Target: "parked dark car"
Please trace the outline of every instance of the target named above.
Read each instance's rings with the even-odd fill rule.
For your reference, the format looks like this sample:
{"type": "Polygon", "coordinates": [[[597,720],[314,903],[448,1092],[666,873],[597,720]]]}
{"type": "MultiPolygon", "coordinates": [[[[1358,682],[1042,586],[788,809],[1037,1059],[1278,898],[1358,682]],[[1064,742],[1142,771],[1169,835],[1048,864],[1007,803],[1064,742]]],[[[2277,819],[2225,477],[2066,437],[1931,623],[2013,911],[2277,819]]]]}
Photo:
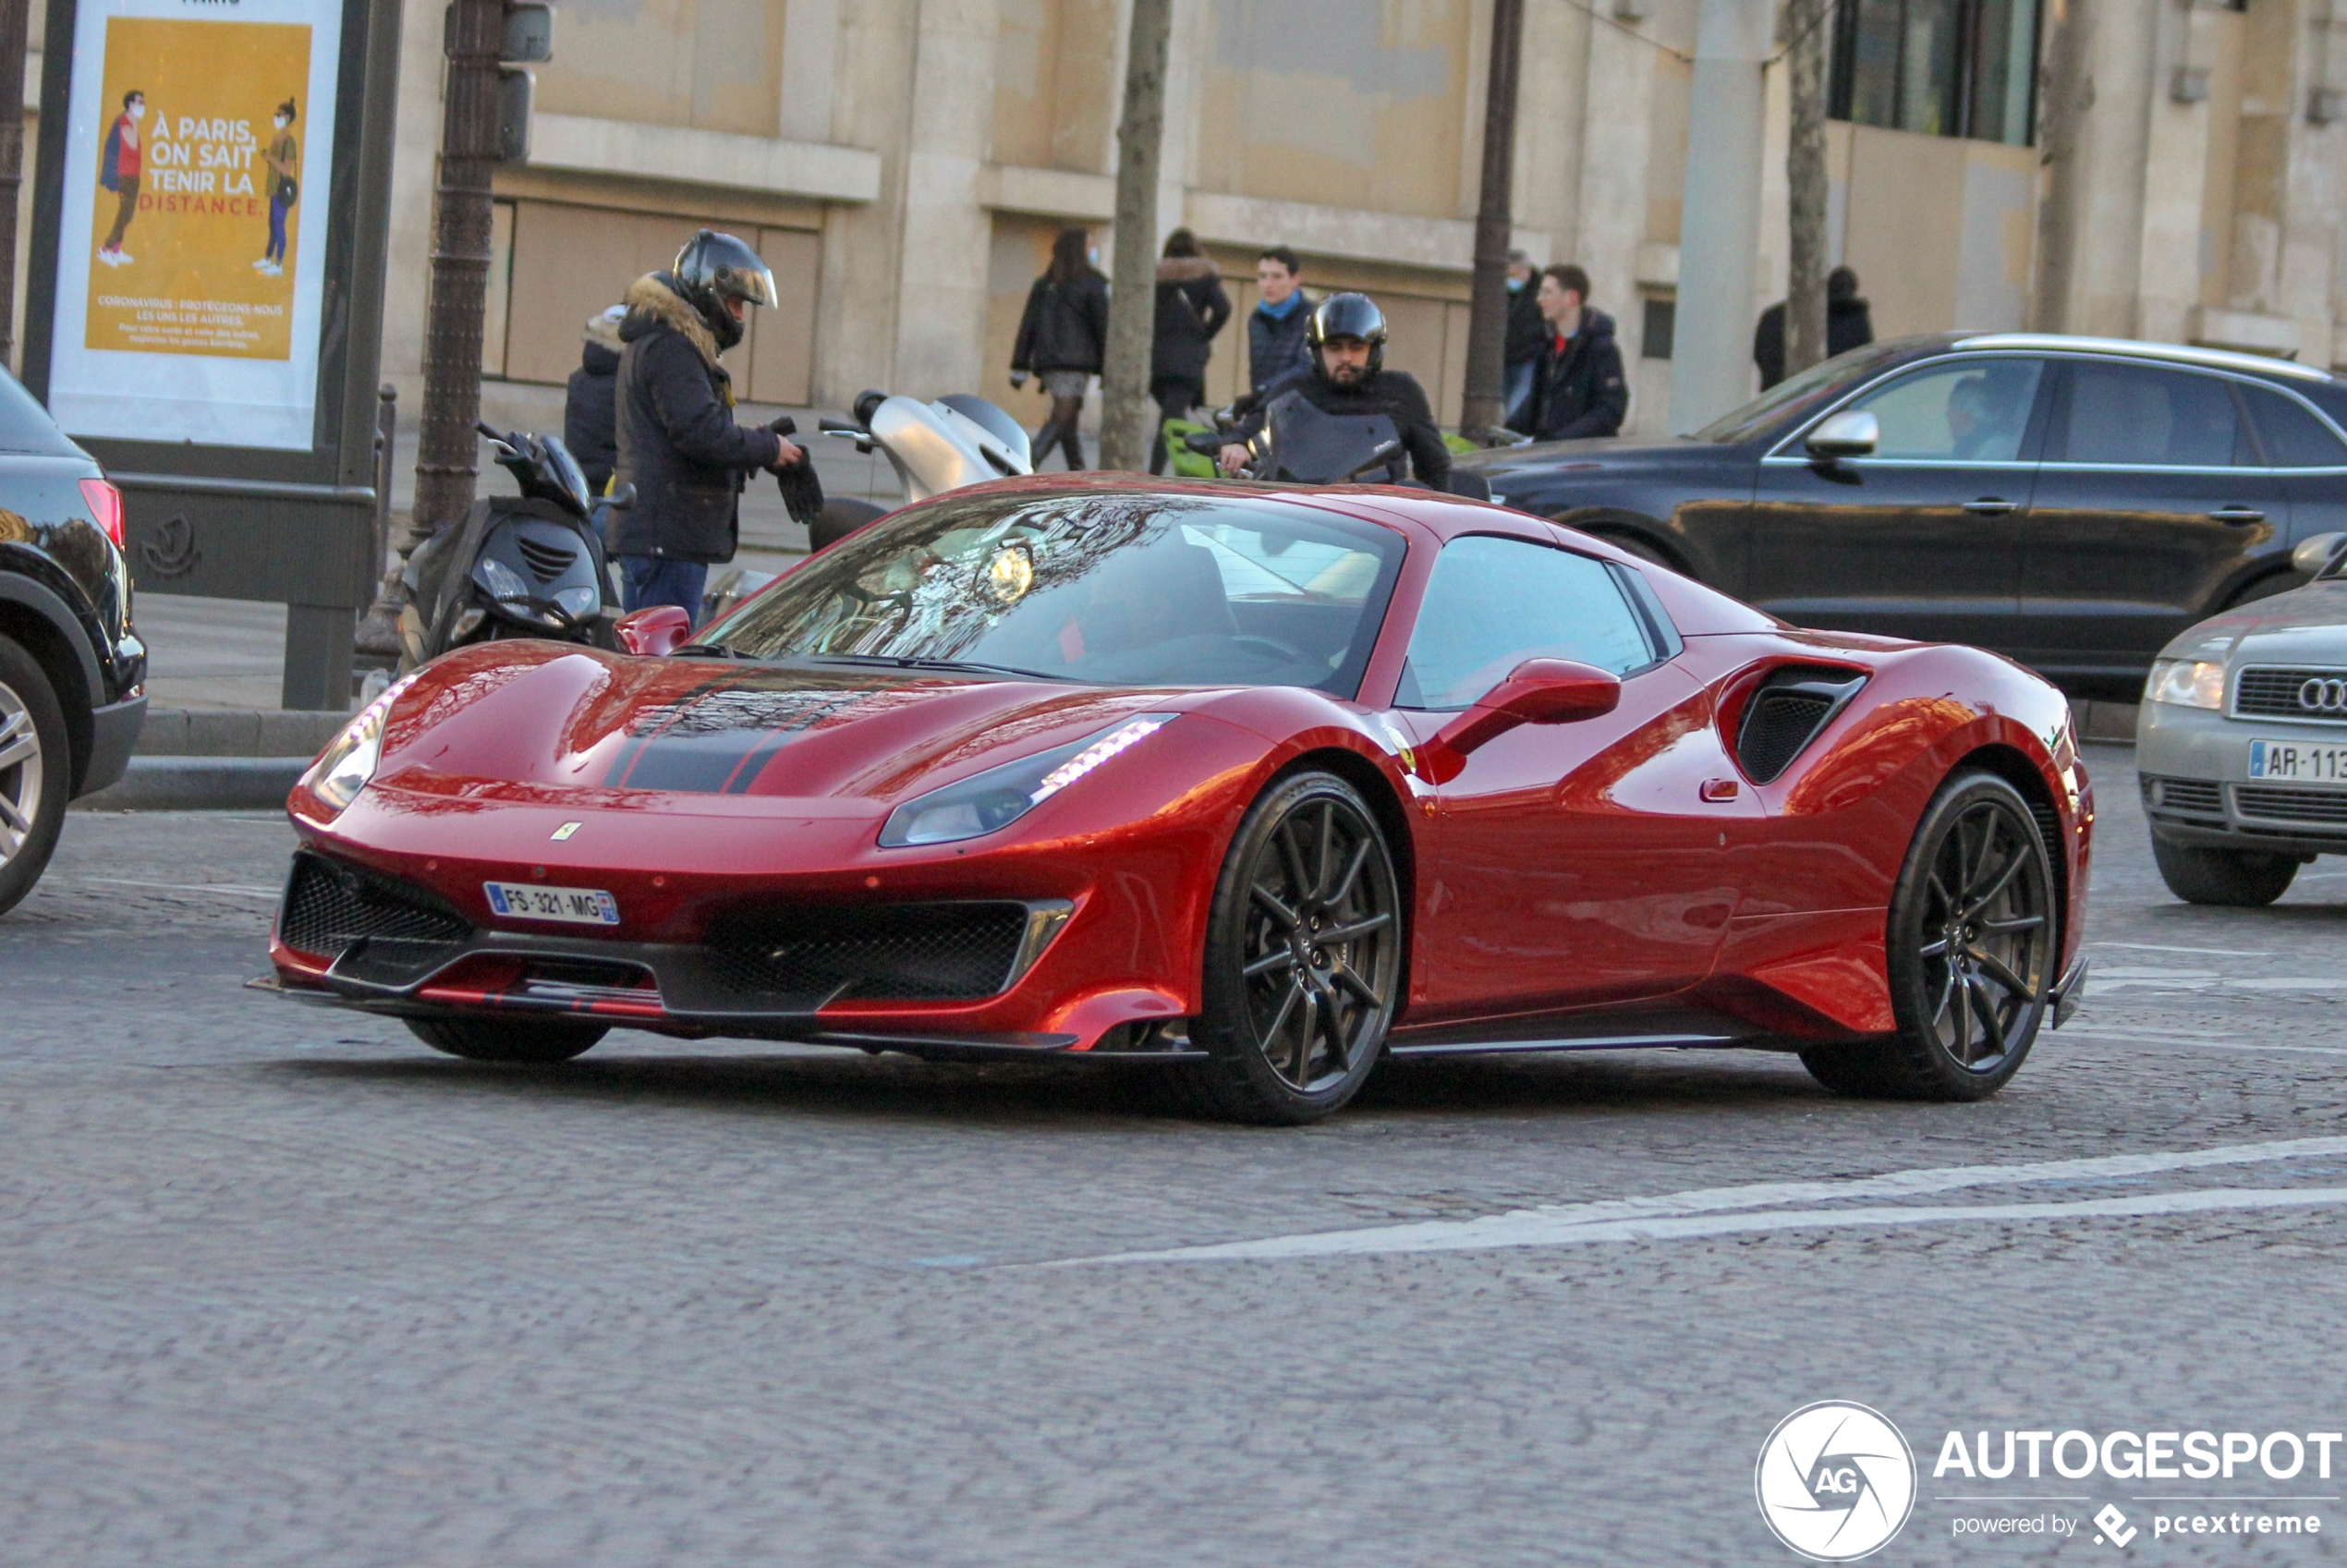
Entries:
{"type": "Polygon", "coordinates": [[[54,850],[68,799],[105,787],[123,774],[144,716],[146,654],[130,624],[130,581],[122,547],[122,502],[94,460],[57,428],[39,403],[5,370],[0,370],[0,913],[28,894],[54,850]]]}
{"type": "Polygon", "coordinates": [[[2297,584],[2289,561],[2294,541],[2347,526],[2347,381],[2283,360],[2161,344],[2032,334],[1943,334],[1873,344],[1814,367],[1689,438],[1553,443],[1463,456],[1507,504],[1601,535],[1799,625],[1975,644],[2011,655],[2078,695],[2134,699],[2159,648],[2206,615],[2297,584]]]}

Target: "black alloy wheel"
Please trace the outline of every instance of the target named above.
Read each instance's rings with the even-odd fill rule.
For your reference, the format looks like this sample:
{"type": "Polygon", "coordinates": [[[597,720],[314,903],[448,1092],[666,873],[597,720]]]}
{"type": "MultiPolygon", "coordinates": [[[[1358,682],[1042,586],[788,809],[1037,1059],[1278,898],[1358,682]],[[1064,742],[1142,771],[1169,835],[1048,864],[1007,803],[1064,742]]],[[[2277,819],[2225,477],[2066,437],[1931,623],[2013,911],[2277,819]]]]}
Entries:
{"type": "Polygon", "coordinates": [[[468,1060],[521,1064],[551,1064],[568,1061],[596,1045],[608,1031],[609,1026],[533,1018],[409,1018],[407,1025],[420,1040],[438,1051],[468,1060]]]}
{"type": "Polygon", "coordinates": [[[1887,962],[1897,1033],[1892,1041],[1815,1048],[1803,1053],[1804,1064],[1825,1086],[1845,1093],[1932,1100],[1976,1100],[1993,1095],[2019,1068],[2035,1040],[2049,1001],[2058,953],[2059,920],[2049,854],[2029,805],[2011,784],[1994,775],[1968,772],[1949,780],[1924,815],[1891,900],[1887,927],[1887,962]]]}
{"type": "Polygon", "coordinates": [[[1405,925],[1391,852],[1373,813],[1354,786],[1331,774],[1305,772],[1279,782],[1250,808],[1225,860],[1210,920],[1204,977],[1206,1009],[1194,1032],[1211,1058],[1184,1071],[1195,1108],[1224,1118],[1270,1124],[1299,1124],[1321,1119],[1352,1100],[1377,1063],[1398,1001],[1405,925]]]}

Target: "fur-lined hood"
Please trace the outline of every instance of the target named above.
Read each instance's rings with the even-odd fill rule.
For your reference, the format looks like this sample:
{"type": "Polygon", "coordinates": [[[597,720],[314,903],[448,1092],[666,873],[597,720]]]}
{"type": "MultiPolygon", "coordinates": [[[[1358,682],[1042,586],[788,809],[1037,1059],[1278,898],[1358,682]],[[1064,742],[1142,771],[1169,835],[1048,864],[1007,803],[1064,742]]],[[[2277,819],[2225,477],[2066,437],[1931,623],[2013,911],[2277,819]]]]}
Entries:
{"type": "Polygon", "coordinates": [[[622,342],[634,342],[664,326],[688,339],[711,366],[718,366],[720,351],[712,333],[695,308],[676,291],[673,282],[664,273],[647,273],[629,286],[623,299],[629,312],[618,330],[622,342]]]}
{"type": "Polygon", "coordinates": [[[1169,257],[1161,259],[1156,265],[1155,282],[1160,285],[1176,285],[1220,278],[1219,271],[1210,258],[1200,257],[1169,257]]]}

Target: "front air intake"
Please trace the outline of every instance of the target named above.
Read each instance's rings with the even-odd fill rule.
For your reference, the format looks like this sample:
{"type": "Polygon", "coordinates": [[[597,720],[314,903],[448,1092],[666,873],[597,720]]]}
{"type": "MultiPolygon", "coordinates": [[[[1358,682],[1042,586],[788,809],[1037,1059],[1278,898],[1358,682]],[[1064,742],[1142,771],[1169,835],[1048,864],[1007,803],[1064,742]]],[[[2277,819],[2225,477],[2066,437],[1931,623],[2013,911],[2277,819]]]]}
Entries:
{"type": "Polygon", "coordinates": [[[1789,666],[1770,672],[1746,702],[1737,734],[1736,750],[1739,762],[1753,782],[1764,784],[1776,780],[1839,713],[1865,683],[1867,675],[1844,669],[1789,666]]]}

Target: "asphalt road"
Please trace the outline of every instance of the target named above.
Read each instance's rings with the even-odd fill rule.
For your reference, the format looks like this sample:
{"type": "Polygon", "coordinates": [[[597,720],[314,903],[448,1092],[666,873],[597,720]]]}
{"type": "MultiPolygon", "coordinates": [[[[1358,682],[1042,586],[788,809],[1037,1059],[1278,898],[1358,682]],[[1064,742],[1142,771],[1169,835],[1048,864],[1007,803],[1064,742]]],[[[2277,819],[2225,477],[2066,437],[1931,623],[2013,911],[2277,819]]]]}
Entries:
{"type": "Polygon", "coordinates": [[[1780,1419],[1813,1400],[1858,1400],[1898,1424],[1921,1466],[1912,1519],[1873,1562],[2327,1561],[2347,1555],[2347,1479],[2273,1478],[2245,1462],[2230,1481],[1934,1476],[1947,1431],[2340,1431],[2341,1258],[2347,1248],[2346,860],[2319,861],[2273,910],[2198,911],[2171,900],[2152,871],[2125,750],[2095,749],[2102,816],[2087,1005],[1992,1103],[1938,1108],[1836,1100],[1774,1055],[1619,1053],[1409,1064],[1328,1125],[1251,1131],[1164,1117],[1124,1081],[1069,1067],[972,1068],[623,1034],[562,1070],[500,1070],[434,1056],[395,1025],[306,1009],[249,991],[289,837],[269,816],[75,815],[49,880],[0,927],[0,1562],[10,1565],[1005,1564],[1793,1563],[1755,1507],[1755,1457],[1780,1419]],[[2154,1514],[2318,1516],[2317,1536],[2157,1537],[2154,1514]],[[1959,1520],[2040,1519],[2049,1533],[1955,1537],[1959,1520]],[[2123,1552],[2086,1521],[2106,1502],[2129,1515],[2123,1552]],[[1258,1255],[1100,1259],[1237,1242],[1258,1255]]]}

